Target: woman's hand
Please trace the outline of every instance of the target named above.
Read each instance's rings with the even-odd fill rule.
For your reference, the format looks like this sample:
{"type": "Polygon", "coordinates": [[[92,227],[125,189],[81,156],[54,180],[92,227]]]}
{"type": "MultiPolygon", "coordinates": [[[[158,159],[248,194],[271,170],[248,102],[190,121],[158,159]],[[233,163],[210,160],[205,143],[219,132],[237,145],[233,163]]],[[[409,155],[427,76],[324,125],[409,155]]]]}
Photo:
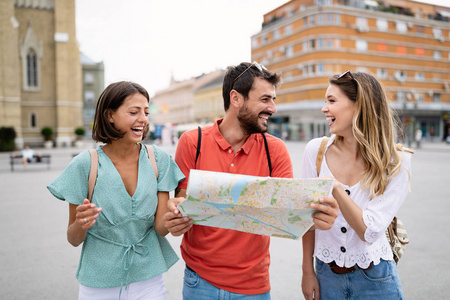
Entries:
{"type": "Polygon", "coordinates": [[[306,300],[312,300],[312,299],[316,300],[320,299],[319,284],[316,276],[314,272],[314,271],[310,272],[303,272],[302,279],[302,291],[304,296],[306,300]]]}
{"type": "Polygon", "coordinates": [[[92,227],[95,223],[97,218],[102,210],[102,208],[96,208],[96,205],[92,203],[87,199],[84,199],[83,204],[79,205],[69,204],[69,221],[67,233],[67,238],[70,244],[76,247],[82,243],[85,239],[87,230],[92,227]]]}
{"type": "Polygon", "coordinates": [[[96,220],[95,220],[99,215],[98,213],[102,211],[102,208],[96,208],[96,205],[93,203],[89,203],[91,202],[87,199],[83,200],[83,204],[76,207],[76,220],[83,230],[87,230],[93,226],[95,224],[96,220]]]}

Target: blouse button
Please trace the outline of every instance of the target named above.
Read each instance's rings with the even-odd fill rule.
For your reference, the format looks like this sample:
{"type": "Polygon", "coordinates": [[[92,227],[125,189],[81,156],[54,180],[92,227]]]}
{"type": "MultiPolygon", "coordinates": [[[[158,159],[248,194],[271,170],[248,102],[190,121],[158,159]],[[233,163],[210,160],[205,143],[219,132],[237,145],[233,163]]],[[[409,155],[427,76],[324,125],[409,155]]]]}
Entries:
{"type": "Polygon", "coordinates": [[[345,192],[349,195],[350,195],[350,191],[349,190],[345,190],[345,192]]]}
{"type": "Polygon", "coordinates": [[[231,153],[232,153],[232,150],[230,148],[228,152],[231,153]]]}
{"type": "Polygon", "coordinates": [[[231,167],[234,167],[234,163],[231,163],[231,167]]]}
{"type": "Polygon", "coordinates": [[[341,230],[342,233],[346,233],[347,231],[348,230],[344,227],[342,227],[341,230]]]}
{"type": "Polygon", "coordinates": [[[346,252],[346,248],[342,246],[340,249],[344,254],[346,252]]]}

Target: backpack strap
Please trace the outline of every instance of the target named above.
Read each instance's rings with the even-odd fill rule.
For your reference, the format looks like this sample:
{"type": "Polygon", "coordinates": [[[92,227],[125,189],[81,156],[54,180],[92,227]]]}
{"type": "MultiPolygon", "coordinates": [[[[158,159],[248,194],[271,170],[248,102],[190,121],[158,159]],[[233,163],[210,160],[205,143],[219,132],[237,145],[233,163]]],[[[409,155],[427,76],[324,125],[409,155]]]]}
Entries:
{"type": "MultiPolygon", "coordinates": [[[[98,170],[98,154],[96,150],[97,149],[90,149],[89,151],[91,158],[91,165],[89,177],[88,182],[88,200],[91,201],[96,181],[98,170]]],[[[152,146],[145,145],[147,149],[149,159],[155,173],[156,178],[158,178],[158,171],[154,153],[154,150],[152,146]]]]}
{"type": "Polygon", "coordinates": [[[264,133],[262,133],[262,134],[264,141],[266,153],[268,163],[270,174],[269,176],[273,175],[272,174],[272,167],[270,155],[267,141],[266,137],[264,133]]]}
{"type": "Polygon", "coordinates": [[[329,139],[328,137],[324,137],[321,142],[317,156],[316,161],[317,172],[317,176],[319,176],[321,168],[321,166],[325,150],[329,139]]]}
{"type": "Polygon", "coordinates": [[[195,162],[195,166],[196,166],[198,158],[200,153],[201,143],[201,139],[202,133],[201,128],[202,127],[198,126],[198,137],[197,148],[195,162]]]}
{"type": "Polygon", "coordinates": [[[96,150],[97,149],[90,149],[89,151],[91,159],[91,164],[89,177],[88,184],[88,200],[91,201],[94,188],[96,181],[98,169],[98,154],[96,150]]]}
{"type": "Polygon", "coordinates": [[[156,176],[156,179],[158,179],[158,175],[159,175],[155,158],[154,151],[153,147],[148,145],[145,145],[147,149],[148,155],[150,162],[152,165],[154,172],[156,176]]]}

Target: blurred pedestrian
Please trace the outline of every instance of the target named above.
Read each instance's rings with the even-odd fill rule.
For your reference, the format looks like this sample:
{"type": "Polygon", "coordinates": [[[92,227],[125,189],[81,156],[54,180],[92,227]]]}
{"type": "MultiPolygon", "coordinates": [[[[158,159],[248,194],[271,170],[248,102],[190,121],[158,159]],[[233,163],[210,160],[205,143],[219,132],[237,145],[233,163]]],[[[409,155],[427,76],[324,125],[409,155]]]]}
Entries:
{"type": "MultiPolygon", "coordinates": [[[[39,162],[41,158],[41,154],[30,148],[29,145],[25,145],[24,149],[20,152],[22,162],[25,170],[27,169],[27,165],[32,162],[35,157],[36,159],[36,161],[39,162]]],[[[12,155],[16,157],[20,155],[16,153],[12,155]]]]}
{"type": "Polygon", "coordinates": [[[164,236],[168,233],[162,217],[165,212],[169,194],[184,177],[169,154],[155,146],[148,148],[141,144],[148,131],[149,95],[143,87],[135,83],[122,81],[111,84],[101,93],[96,109],[93,130],[93,140],[106,144],[97,148],[98,162],[97,179],[91,201],[86,199],[91,160],[89,151],[85,151],[75,157],[67,168],[47,187],[54,196],[69,203],[69,222],[66,239],[75,247],[83,243],[81,256],[76,276],[79,282],[79,299],[118,299],[122,296],[127,299],[166,299],[163,274],[179,259],[164,236]],[[156,162],[156,170],[152,166],[153,157],[156,162]]]}
{"type": "Polygon", "coordinates": [[[418,128],[415,133],[416,148],[419,149],[421,146],[421,142],[423,134],[421,129],[419,128],[418,128]]]}
{"type": "Polygon", "coordinates": [[[317,230],[305,234],[303,238],[303,268],[302,289],[306,299],[403,299],[403,293],[392,252],[385,233],[387,228],[408,194],[410,181],[411,157],[410,150],[395,144],[395,133],[393,118],[385,92],[379,81],[373,76],[363,72],[352,73],[348,71],[332,77],[325,96],[326,100],[322,110],[329,122],[331,137],[327,142],[322,160],[316,161],[323,138],[318,138],[311,141],[306,145],[302,170],[302,177],[332,177],[336,179],[332,195],[339,203],[339,214],[331,230],[317,230]],[[321,162],[320,175],[318,175],[318,166],[321,162]],[[315,270],[312,264],[315,257],[315,270]]]}

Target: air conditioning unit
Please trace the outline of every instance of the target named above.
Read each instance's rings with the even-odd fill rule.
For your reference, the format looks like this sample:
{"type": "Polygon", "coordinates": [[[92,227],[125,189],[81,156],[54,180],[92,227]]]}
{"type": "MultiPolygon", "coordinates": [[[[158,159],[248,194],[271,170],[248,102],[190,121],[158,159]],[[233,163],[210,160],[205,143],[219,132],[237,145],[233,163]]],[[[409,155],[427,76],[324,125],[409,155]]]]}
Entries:
{"type": "Polygon", "coordinates": [[[429,97],[433,96],[433,91],[431,90],[428,91],[428,96],[431,96],[429,97]]]}
{"type": "Polygon", "coordinates": [[[413,26],[413,23],[411,22],[407,22],[407,26],[410,30],[413,26]]]}
{"type": "Polygon", "coordinates": [[[370,29],[366,26],[357,26],[357,31],[360,32],[368,32],[369,30],[370,29]]]}

